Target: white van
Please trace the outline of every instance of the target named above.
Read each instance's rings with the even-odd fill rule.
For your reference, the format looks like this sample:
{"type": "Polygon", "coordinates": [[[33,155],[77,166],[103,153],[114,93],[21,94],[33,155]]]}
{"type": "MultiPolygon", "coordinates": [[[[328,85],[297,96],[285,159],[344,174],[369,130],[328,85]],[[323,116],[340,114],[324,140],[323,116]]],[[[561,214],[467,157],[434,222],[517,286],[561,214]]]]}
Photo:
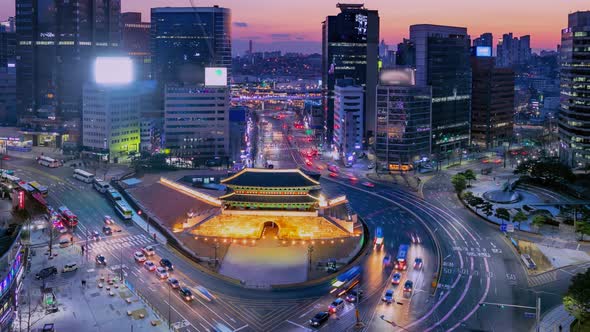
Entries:
{"type": "Polygon", "coordinates": [[[94,183],[93,185],[96,190],[101,193],[106,193],[109,188],[110,190],[110,185],[106,182],[101,180],[95,179],[94,183]]]}

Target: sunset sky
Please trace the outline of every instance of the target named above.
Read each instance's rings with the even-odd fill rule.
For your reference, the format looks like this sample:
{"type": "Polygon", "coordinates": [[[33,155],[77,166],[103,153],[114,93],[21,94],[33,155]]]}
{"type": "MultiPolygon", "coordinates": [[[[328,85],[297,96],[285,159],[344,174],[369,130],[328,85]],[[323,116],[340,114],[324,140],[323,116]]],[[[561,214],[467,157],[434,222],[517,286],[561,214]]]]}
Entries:
{"type": "MultiPolygon", "coordinates": [[[[533,49],[554,49],[560,40],[560,30],[567,26],[567,14],[578,10],[590,10],[590,0],[419,0],[405,1],[383,0],[368,0],[366,1],[347,1],[351,3],[364,3],[368,9],[378,9],[381,22],[380,36],[389,44],[395,45],[408,35],[408,28],[410,24],[427,23],[446,25],[465,26],[473,39],[483,32],[493,32],[495,45],[503,33],[512,32],[517,36],[530,34],[533,49]]],[[[321,23],[327,15],[337,14],[336,1],[322,0],[219,0],[215,1],[193,0],[194,6],[205,6],[218,5],[232,9],[234,52],[241,53],[245,50],[248,40],[253,39],[255,50],[268,50],[279,49],[286,51],[320,52],[321,36],[321,23]]],[[[190,0],[122,0],[122,11],[142,11],[144,21],[149,21],[150,7],[181,6],[190,6],[190,0]]],[[[14,0],[0,0],[0,18],[14,15],[14,0]]]]}

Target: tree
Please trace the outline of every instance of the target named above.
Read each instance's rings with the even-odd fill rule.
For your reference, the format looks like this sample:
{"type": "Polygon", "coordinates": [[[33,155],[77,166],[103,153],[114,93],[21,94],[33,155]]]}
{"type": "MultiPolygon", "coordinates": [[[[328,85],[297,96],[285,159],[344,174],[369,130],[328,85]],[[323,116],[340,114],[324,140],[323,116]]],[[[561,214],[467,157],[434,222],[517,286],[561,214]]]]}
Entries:
{"type": "Polygon", "coordinates": [[[473,170],[469,169],[468,169],[462,173],[465,178],[468,182],[469,186],[471,185],[471,181],[475,181],[476,179],[476,174],[473,170]]]}
{"type": "Polygon", "coordinates": [[[518,222],[519,224],[519,229],[520,231],[520,226],[522,222],[526,221],[528,219],[527,215],[523,212],[522,211],[518,211],[512,218],[513,222],[518,222]]]}
{"type": "Polygon", "coordinates": [[[581,242],[583,240],[585,235],[590,235],[590,222],[584,221],[578,221],[576,225],[576,232],[580,233],[581,237],[580,238],[581,242]]]}
{"type": "Polygon", "coordinates": [[[495,216],[503,221],[506,220],[506,221],[510,221],[510,216],[511,218],[509,211],[505,208],[497,208],[495,211],[495,216]]]}
{"type": "Polygon", "coordinates": [[[563,303],[566,311],[567,311],[578,320],[578,330],[582,332],[581,325],[587,322],[590,317],[590,268],[584,273],[580,273],[574,276],[566,294],[563,299],[563,303]]]}
{"type": "Polygon", "coordinates": [[[491,202],[484,201],[481,205],[482,212],[488,217],[492,215],[493,213],[493,204],[489,203],[491,202]]]}
{"type": "Polygon", "coordinates": [[[467,191],[462,194],[463,199],[467,201],[468,202],[475,197],[471,191],[467,191]]]}
{"type": "Polygon", "coordinates": [[[453,183],[454,188],[457,193],[461,193],[467,186],[467,182],[463,174],[455,174],[451,179],[452,185],[453,183]]]}
{"type": "Polygon", "coordinates": [[[533,217],[531,224],[539,228],[540,227],[544,224],[546,220],[546,216],[542,215],[537,215],[533,217]]]}

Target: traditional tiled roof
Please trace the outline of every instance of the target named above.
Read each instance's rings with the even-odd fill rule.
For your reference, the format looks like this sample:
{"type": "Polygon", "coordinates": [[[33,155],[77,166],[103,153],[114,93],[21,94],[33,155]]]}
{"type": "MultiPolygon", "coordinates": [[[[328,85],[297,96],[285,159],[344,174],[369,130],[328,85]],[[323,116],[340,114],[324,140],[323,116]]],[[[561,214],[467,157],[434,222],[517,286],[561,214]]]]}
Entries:
{"type": "Polygon", "coordinates": [[[292,203],[314,203],[318,201],[317,199],[311,196],[307,195],[292,195],[288,196],[280,195],[244,195],[232,193],[231,194],[220,197],[221,200],[227,202],[241,202],[264,203],[274,203],[278,204],[285,203],[285,204],[292,203]]]}
{"type": "Polygon", "coordinates": [[[272,188],[291,188],[316,187],[320,185],[319,182],[308,176],[298,169],[262,169],[246,168],[234,175],[225,179],[220,182],[230,187],[234,186],[249,187],[272,188]]]}

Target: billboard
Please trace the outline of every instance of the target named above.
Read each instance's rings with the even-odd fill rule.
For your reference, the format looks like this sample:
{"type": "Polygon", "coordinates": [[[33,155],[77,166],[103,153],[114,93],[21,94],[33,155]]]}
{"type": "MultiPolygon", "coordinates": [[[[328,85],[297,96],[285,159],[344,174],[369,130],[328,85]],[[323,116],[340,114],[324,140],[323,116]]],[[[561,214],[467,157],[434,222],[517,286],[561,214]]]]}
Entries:
{"type": "Polygon", "coordinates": [[[380,71],[380,85],[415,85],[415,69],[409,68],[400,68],[396,69],[388,69],[380,71]]]}
{"type": "Polygon", "coordinates": [[[476,52],[475,52],[477,57],[491,57],[492,55],[492,48],[488,46],[477,46],[476,48],[476,52]]]}
{"type": "Polygon", "coordinates": [[[128,57],[96,57],[94,64],[94,72],[95,82],[101,84],[127,84],[133,82],[133,65],[132,60],[128,57]]]}
{"type": "Polygon", "coordinates": [[[227,68],[223,67],[205,67],[205,86],[227,86],[227,68]]]}

